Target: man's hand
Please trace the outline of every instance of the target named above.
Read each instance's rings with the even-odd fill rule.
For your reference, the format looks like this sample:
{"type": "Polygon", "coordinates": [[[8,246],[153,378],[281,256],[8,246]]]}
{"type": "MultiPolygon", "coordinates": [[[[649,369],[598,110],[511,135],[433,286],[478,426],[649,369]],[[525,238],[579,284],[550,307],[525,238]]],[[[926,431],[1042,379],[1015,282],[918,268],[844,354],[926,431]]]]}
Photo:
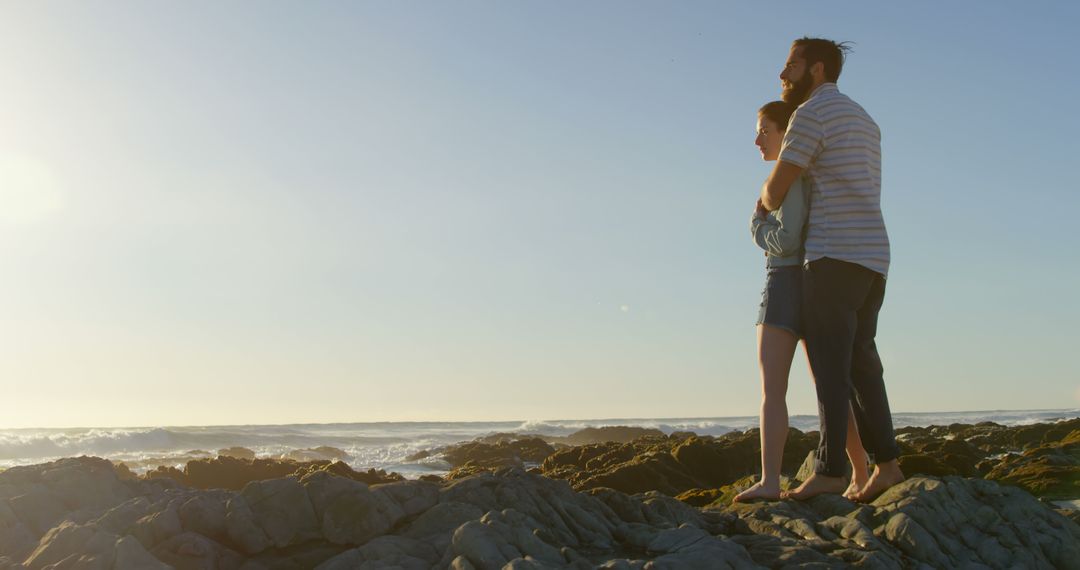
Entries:
{"type": "Polygon", "coordinates": [[[766,210],[773,211],[779,208],[795,180],[802,174],[803,168],[785,161],[777,161],[776,165],[762,188],[760,202],[766,210]]]}
{"type": "Polygon", "coordinates": [[[756,202],[754,215],[761,219],[766,219],[768,212],[764,207],[761,199],[759,198],[756,202]]]}

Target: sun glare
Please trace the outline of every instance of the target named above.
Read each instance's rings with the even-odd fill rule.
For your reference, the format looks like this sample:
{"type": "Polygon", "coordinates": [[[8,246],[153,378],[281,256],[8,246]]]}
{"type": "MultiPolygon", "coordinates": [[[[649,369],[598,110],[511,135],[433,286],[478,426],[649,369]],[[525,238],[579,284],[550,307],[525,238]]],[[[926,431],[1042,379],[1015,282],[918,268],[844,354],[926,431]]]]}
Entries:
{"type": "Polygon", "coordinates": [[[38,223],[63,206],[63,197],[56,184],[56,178],[51,169],[42,161],[27,155],[5,154],[0,156],[0,201],[4,206],[0,211],[0,223],[7,225],[20,225],[38,223]]]}

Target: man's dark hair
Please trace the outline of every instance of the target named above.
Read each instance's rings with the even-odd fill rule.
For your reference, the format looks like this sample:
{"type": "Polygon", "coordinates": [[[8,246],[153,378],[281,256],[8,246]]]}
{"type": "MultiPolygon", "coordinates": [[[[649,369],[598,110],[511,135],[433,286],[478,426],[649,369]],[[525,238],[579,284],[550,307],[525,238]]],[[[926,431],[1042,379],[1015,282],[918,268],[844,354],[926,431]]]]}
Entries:
{"type": "Polygon", "coordinates": [[[793,48],[802,48],[801,55],[806,61],[807,70],[814,64],[819,62],[823,63],[825,79],[826,82],[836,82],[840,75],[847,54],[853,51],[849,42],[836,42],[828,39],[804,37],[793,41],[793,48]]]}
{"type": "Polygon", "coordinates": [[[764,117],[775,123],[781,131],[786,131],[791,116],[795,110],[795,106],[784,101],[772,101],[761,107],[758,111],[759,117],[764,117]]]}

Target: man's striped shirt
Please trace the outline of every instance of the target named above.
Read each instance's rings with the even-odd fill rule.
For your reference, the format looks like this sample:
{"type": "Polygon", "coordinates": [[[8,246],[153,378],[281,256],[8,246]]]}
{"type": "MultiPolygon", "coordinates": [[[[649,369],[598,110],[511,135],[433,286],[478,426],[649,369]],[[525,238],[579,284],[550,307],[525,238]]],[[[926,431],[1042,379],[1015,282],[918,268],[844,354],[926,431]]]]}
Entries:
{"type": "Polygon", "coordinates": [[[889,241],[880,206],[881,180],[880,129],[861,106],[839,92],[835,83],[825,83],[817,88],[792,116],[784,140],[779,160],[803,167],[810,184],[810,207],[805,248],[807,262],[826,257],[862,265],[887,277],[890,260],[889,241]]]}

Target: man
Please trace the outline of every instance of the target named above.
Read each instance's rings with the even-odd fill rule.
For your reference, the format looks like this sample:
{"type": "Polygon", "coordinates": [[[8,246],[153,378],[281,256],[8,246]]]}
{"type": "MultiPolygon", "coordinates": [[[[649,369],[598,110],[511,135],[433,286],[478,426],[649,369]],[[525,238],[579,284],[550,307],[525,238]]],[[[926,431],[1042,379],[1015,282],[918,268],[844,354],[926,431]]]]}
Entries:
{"type": "Polygon", "coordinates": [[[876,466],[865,486],[853,495],[856,500],[868,501],[903,480],[881,366],[874,339],[890,260],[889,243],[880,206],[880,130],[863,108],[838,91],[837,84],[847,47],[826,39],[804,38],[795,41],[781,75],[783,100],[798,106],[786,133],[779,159],[761,191],[762,208],[771,211],[779,207],[792,183],[805,171],[811,185],[803,277],[803,315],[807,349],[816,384],[821,431],[815,473],[785,497],[804,499],[824,493],[842,493],[845,489],[845,441],[848,434],[848,407],[852,407],[861,440],[876,466]]]}

